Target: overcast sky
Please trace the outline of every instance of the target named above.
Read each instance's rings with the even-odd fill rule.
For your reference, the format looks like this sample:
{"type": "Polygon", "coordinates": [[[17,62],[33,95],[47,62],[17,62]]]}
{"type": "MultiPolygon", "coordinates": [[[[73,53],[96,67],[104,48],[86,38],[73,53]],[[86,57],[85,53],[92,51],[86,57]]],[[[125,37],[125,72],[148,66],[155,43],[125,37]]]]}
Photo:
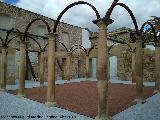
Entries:
{"type": "MultiPolygon", "coordinates": [[[[0,0],[13,4],[18,7],[29,10],[33,12],[38,13],[51,18],[56,19],[61,11],[68,5],[79,0],[0,0]]],[[[152,18],[149,16],[160,16],[160,0],[119,0],[119,2],[122,2],[129,6],[136,18],[138,23],[139,27],[146,21],[152,18]]],[[[91,8],[86,5],[78,5],[78,6],[71,8],[62,18],[63,21],[67,23],[79,26],[84,28],[88,28],[93,31],[97,30],[96,24],[95,26],[91,21],[96,19],[95,13],[94,12],[91,8]]],[[[111,17],[111,18],[116,21],[111,25],[109,27],[109,31],[118,28],[122,27],[126,27],[133,28],[133,25],[131,20],[129,16],[126,11],[122,8],[118,6],[118,7],[115,8],[111,17]]],[[[102,17],[103,17],[113,1],[114,0],[83,0],[90,3],[96,7],[102,17]]]]}

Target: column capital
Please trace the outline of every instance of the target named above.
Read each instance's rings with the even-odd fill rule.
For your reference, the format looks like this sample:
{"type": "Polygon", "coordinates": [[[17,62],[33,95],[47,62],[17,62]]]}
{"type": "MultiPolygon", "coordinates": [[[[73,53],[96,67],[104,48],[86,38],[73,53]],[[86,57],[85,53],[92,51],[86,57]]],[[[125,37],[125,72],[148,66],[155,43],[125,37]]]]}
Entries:
{"type": "Polygon", "coordinates": [[[3,49],[7,49],[9,47],[5,46],[0,47],[3,49]]]}
{"type": "Polygon", "coordinates": [[[85,54],[87,55],[85,56],[89,58],[89,54],[85,54]]]}
{"type": "Polygon", "coordinates": [[[23,44],[23,45],[27,45],[28,42],[29,44],[29,41],[20,41],[20,45],[23,44]]]}
{"type": "Polygon", "coordinates": [[[45,52],[45,50],[44,52],[43,50],[39,53],[43,55],[45,52]]]}
{"type": "Polygon", "coordinates": [[[158,42],[156,42],[154,46],[156,47],[160,47],[160,43],[158,42]]]}
{"type": "Polygon", "coordinates": [[[53,38],[53,39],[57,37],[58,34],[56,33],[50,33],[46,35],[48,38],[53,38]]]}
{"type": "Polygon", "coordinates": [[[136,37],[136,43],[141,44],[142,44],[142,48],[145,48],[144,42],[142,36],[138,35],[134,36],[136,37]]]}
{"type": "Polygon", "coordinates": [[[136,41],[139,40],[139,41],[142,40],[142,36],[138,35],[135,35],[136,41]]]}
{"type": "Polygon", "coordinates": [[[20,42],[20,47],[26,47],[27,43],[25,42],[20,42]]]}
{"type": "Polygon", "coordinates": [[[131,51],[133,55],[134,54],[136,53],[136,52],[136,48],[131,51]]]}
{"type": "Polygon", "coordinates": [[[101,24],[105,24],[107,27],[110,23],[111,25],[114,21],[115,20],[109,19],[106,17],[99,19],[93,21],[91,21],[99,27],[101,24]]]}
{"type": "Polygon", "coordinates": [[[71,56],[73,54],[70,52],[65,53],[68,55],[66,56],[71,56]]]}

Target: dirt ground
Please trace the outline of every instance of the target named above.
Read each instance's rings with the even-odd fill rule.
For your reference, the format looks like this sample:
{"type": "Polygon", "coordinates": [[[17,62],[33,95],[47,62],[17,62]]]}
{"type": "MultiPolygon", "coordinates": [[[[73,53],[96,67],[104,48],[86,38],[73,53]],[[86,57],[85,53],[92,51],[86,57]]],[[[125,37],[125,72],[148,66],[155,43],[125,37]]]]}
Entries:
{"type": "MultiPolygon", "coordinates": [[[[56,101],[59,107],[87,116],[94,117],[97,115],[97,82],[91,82],[90,81],[86,82],[72,83],[60,85],[56,85],[56,101]]],[[[124,110],[130,106],[133,105],[133,100],[135,99],[136,91],[135,93],[136,88],[135,85],[117,84],[109,83],[108,100],[108,111],[110,116],[112,116],[124,110]]],[[[36,88],[30,88],[26,89],[26,94],[27,98],[43,103],[45,103],[46,99],[46,93],[47,87],[40,87],[36,88]]],[[[145,87],[144,90],[144,98],[147,98],[153,95],[153,87],[145,87]]],[[[13,91],[8,91],[8,92],[13,94],[17,94],[17,90],[13,91]]]]}

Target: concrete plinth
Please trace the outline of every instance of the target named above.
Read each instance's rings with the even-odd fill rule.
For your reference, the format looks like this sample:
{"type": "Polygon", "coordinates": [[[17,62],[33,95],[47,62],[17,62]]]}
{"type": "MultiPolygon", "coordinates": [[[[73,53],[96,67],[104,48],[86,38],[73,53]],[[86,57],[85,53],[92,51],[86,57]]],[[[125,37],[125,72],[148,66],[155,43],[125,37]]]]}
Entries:
{"type": "Polygon", "coordinates": [[[160,93],[160,91],[159,90],[155,90],[154,89],[153,94],[160,93]]]}
{"type": "Polygon", "coordinates": [[[45,106],[49,107],[53,107],[57,106],[57,103],[55,102],[45,102],[45,106]]]}
{"type": "Polygon", "coordinates": [[[112,120],[112,118],[106,114],[103,115],[94,117],[96,118],[94,119],[96,120],[112,120]]]}
{"type": "Polygon", "coordinates": [[[24,98],[27,96],[25,94],[21,95],[23,94],[17,94],[16,97],[21,98],[23,97],[24,98]]]}
{"type": "Polygon", "coordinates": [[[136,103],[134,104],[141,103],[143,104],[147,101],[145,100],[144,100],[141,98],[137,99],[136,99],[132,102],[134,103],[136,103]]]}

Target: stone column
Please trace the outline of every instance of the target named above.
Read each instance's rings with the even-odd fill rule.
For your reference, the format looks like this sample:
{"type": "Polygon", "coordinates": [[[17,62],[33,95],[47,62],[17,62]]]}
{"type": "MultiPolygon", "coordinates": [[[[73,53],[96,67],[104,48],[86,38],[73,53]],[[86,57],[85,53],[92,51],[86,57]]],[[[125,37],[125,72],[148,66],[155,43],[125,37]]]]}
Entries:
{"type": "Polygon", "coordinates": [[[136,41],[136,55],[135,68],[135,72],[136,78],[135,76],[136,80],[136,100],[135,98],[134,102],[142,102],[140,103],[144,102],[143,95],[143,53],[142,44],[142,40],[139,36],[138,39],[136,41]]]}
{"type": "Polygon", "coordinates": [[[92,65],[92,58],[90,58],[89,61],[89,75],[92,79],[92,68],[93,70],[92,65]]]}
{"type": "Polygon", "coordinates": [[[89,70],[90,65],[89,61],[89,57],[90,56],[86,55],[86,80],[89,80],[89,76],[90,68],[89,70]]]}
{"type": "Polygon", "coordinates": [[[154,91],[155,93],[160,92],[160,46],[156,45],[155,48],[155,90],[154,91]]]}
{"type": "Polygon", "coordinates": [[[26,44],[22,42],[20,44],[20,55],[19,70],[19,83],[18,96],[21,97],[25,97],[25,71],[26,73],[25,68],[25,60],[26,60],[25,56],[26,50],[25,52],[26,48],[26,44]]]}
{"type": "Polygon", "coordinates": [[[40,70],[41,58],[41,54],[42,53],[38,52],[38,71],[37,69],[38,73],[38,80],[40,83],[40,70]]]}
{"type": "Polygon", "coordinates": [[[108,80],[112,79],[111,78],[110,72],[111,74],[110,69],[110,57],[109,59],[110,56],[108,52],[108,61],[107,59],[108,63],[108,67],[107,65],[108,69],[108,74],[107,72],[108,76],[108,80]]]}
{"type": "Polygon", "coordinates": [[[65,80],[66,70],[66,58],[62,58],[62,79],[65,80]]]}
{"type": "Polygon", "coordinates": [[[41,55],[40,66],[40,86],[43,86],[44,84],[44,52],[41,52],[41,53],[40,57],[41,55]]]}
{"type": "Polygon", "coordinates": [[[98,94],[98,114],[95,119],[98,120],[108,120],[112,119],[108,116],[107,109],[107,104],[108,94],[107,96],[108,88],[108,56],[107,39],[107,30],[106,30],[108,23],[108,21],[105,21],[104,19],[102,20],[101,20],[96,23],[99,28],[99,32],[98,47],[98,54],[97,63],[98,61],[97,66],[97,76],[98,84],[97,82],[98,94]]]}
{"type": "Polygon", "coordinates": [[[55,106],[56,105],[55,100],[55,60],[56,62],[55,58],[56,60],[55,46],[56,36],[51,34],[49,35],[49,39],[48,54],[48,79],[47,94],[47,101],[45,103],[46,106],[51,107],[55,106]]]}
{"type": "Polygon", "coordinates": [[[132,51],[132,83],[135,83],[135,78],[136,80],[135,76],[136,78],[135,73],[135,62],[136,56],[135,51],[132,51]]]}
{"type": "Polygon", "coordinates": [[[67,64],[66,62],[67,66],[66,64],[66,71],[65,69],[66,73],[66,79],[69,80],[71,79],[72,68],[71,63],[71,52],[70,54],[68,51],[66,60],[67,64]]]}
{"type": "Polygon", "coordinates": [[[2,47],[1,61],[1,68],[0,81],[0,91],[5,91],[6,89],[7,80],[6,79],[6,71],[7,61],[6,57],[7,53],[7,48],[6,47],[2,47]]]}
{"type": "Polygon", "coordinates": [[[82,77],[81,76],[80,69],[81,71],[81,62],[82,61],[78,60],[78,78],[82,77]]]}

